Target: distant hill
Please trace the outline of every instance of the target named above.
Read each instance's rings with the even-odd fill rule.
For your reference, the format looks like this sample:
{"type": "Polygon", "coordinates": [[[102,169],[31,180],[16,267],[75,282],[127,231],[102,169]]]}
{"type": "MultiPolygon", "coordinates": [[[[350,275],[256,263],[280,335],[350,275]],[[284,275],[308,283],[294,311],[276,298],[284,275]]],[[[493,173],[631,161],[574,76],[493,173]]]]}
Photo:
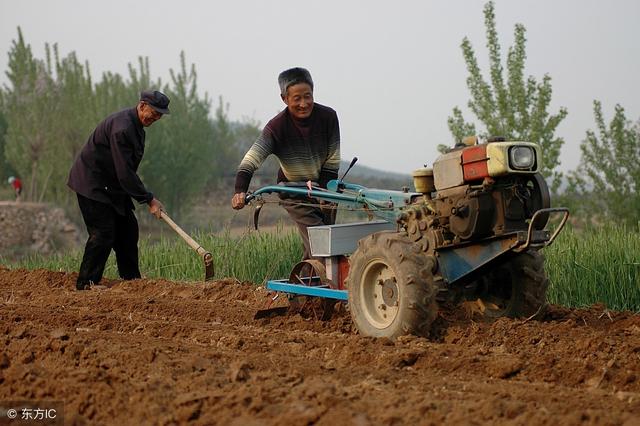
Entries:
{"type": "MultiPolygon", "coordinates": [[[[409,173],[406,174],[384,171],[356,163],[344,180],[372,188],[400,190],[404,186],[408,186],[412,191],[413,187],[413,180],[409,173]]],[[[351,161],[341,161],[339,176],[341,177],[348,167],[351,161]]]]}
{"type": "MultiPolygon", "coordinates": [[[[359,184],[367,187],[374,188],[400,190],[404,186],[408,186],[412,191],[413,187],[412,178],[410,173],[405,174],[385,171],[366,166],[359,163],[356,163],[347,176],[345,180],[349,182],[359,184]]],[[[277,175],[278,165],[277,159],[271,155],[254,175],[252,182],[252,187],[257,187],[265,185],[274,184],[277,175]]],[[[348,168],[350,161],[341,161],[339,176],[341,177],[348,168]]],[[[229,182],[234,181],[235,173],[228,175],[229,182]]]]}

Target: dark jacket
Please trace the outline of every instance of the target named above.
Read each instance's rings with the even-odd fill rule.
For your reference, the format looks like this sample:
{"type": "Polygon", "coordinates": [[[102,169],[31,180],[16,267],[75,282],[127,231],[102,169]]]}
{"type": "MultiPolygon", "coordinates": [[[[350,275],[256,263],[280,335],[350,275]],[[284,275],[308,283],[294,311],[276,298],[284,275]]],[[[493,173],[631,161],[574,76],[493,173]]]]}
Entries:
{"type": "Polygon", "coordinates": [[[112,205],[118,213],[124,215],[126,209],[134,209],[131,197],[142,203],[149,203],[153,198],[153,194],[147,190],[137,174],[137,170],[144,153],[145,139],[145,132],[134,107],[110,115],[97,126],[82,149],[72,166],[67,184],[74,191],[87,198],[112,205]]]}

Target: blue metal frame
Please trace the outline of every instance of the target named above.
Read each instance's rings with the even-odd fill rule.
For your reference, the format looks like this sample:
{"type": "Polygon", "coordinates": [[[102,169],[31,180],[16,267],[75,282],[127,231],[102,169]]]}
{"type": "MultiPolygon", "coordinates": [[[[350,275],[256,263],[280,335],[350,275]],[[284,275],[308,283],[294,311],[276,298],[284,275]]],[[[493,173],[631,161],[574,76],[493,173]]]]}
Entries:
{"type": "Polygon", "coordinates": [[[322,286],[309,286],[298,284],[294,284],[290,283],[286,280],[271,280],[266,282],[266,288],[270,290],[306,296],[312,296],[336,299],[345,301],[348,300],[348,294],[347,290],[337,290],[322,286]]]}
{"type": "Polygon", "coordinates": [[[443,278],[450,284],[451,284],[505,253],[509,252],[515,247],[522,243],[524,235],[521,231],[494,239],[476,242],[463,246],[448,248],[443,248],[436,251],[438,262],[443,278]]]}
{"type": "Polygon", "coordinates": [[[271,185],[263,187],[248,195],[245,199],[247,203],[263,194],[270,193],[281,193],[315,198],[334,202],[354,208],[366,207],[372,214],[391,222],[395,222],[402,209],[411,203],[412,198],[424,195],[420,193],[388,190],[370,189],[360,185],[348,183],[338,180],[332,180],[328,182],[326,190],[316,187],[309,189],[303,186],[271,185]]]}

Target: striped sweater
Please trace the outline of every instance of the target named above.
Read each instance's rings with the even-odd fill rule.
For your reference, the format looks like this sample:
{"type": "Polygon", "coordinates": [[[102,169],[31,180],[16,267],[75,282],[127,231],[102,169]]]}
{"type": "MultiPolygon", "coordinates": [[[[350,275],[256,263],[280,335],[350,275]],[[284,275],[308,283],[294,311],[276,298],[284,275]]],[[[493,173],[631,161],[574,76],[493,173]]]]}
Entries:
{"type": "Polygon", "coordinates": [[[235,186],[235,193],[247,192],[253,174],[270,154],[276,155],[280,164],[278,182],[286,181],[293,182],[312,180],[324,187],[329,180],[337,178],[340,161],[340,146],[339,124],[336,112],[328,107],[315,103],[310,116],[302,121],[292,117],[287,108],[277,115],[267,123],[260,136],[245,155],[237,170],[235,186]]]}

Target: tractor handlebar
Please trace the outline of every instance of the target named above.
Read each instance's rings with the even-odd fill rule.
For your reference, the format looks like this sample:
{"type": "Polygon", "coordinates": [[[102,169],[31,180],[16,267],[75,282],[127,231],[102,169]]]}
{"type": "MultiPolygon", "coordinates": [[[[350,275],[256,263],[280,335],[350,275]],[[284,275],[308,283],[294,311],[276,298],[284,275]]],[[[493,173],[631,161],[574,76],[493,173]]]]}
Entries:
{"type": "Polygon", "coordinates": [[[245,205],[250,203],[252,200],[256,198],[256,196],[252,193],[247,193],[245,196],[244,201],[245,205]]]}

